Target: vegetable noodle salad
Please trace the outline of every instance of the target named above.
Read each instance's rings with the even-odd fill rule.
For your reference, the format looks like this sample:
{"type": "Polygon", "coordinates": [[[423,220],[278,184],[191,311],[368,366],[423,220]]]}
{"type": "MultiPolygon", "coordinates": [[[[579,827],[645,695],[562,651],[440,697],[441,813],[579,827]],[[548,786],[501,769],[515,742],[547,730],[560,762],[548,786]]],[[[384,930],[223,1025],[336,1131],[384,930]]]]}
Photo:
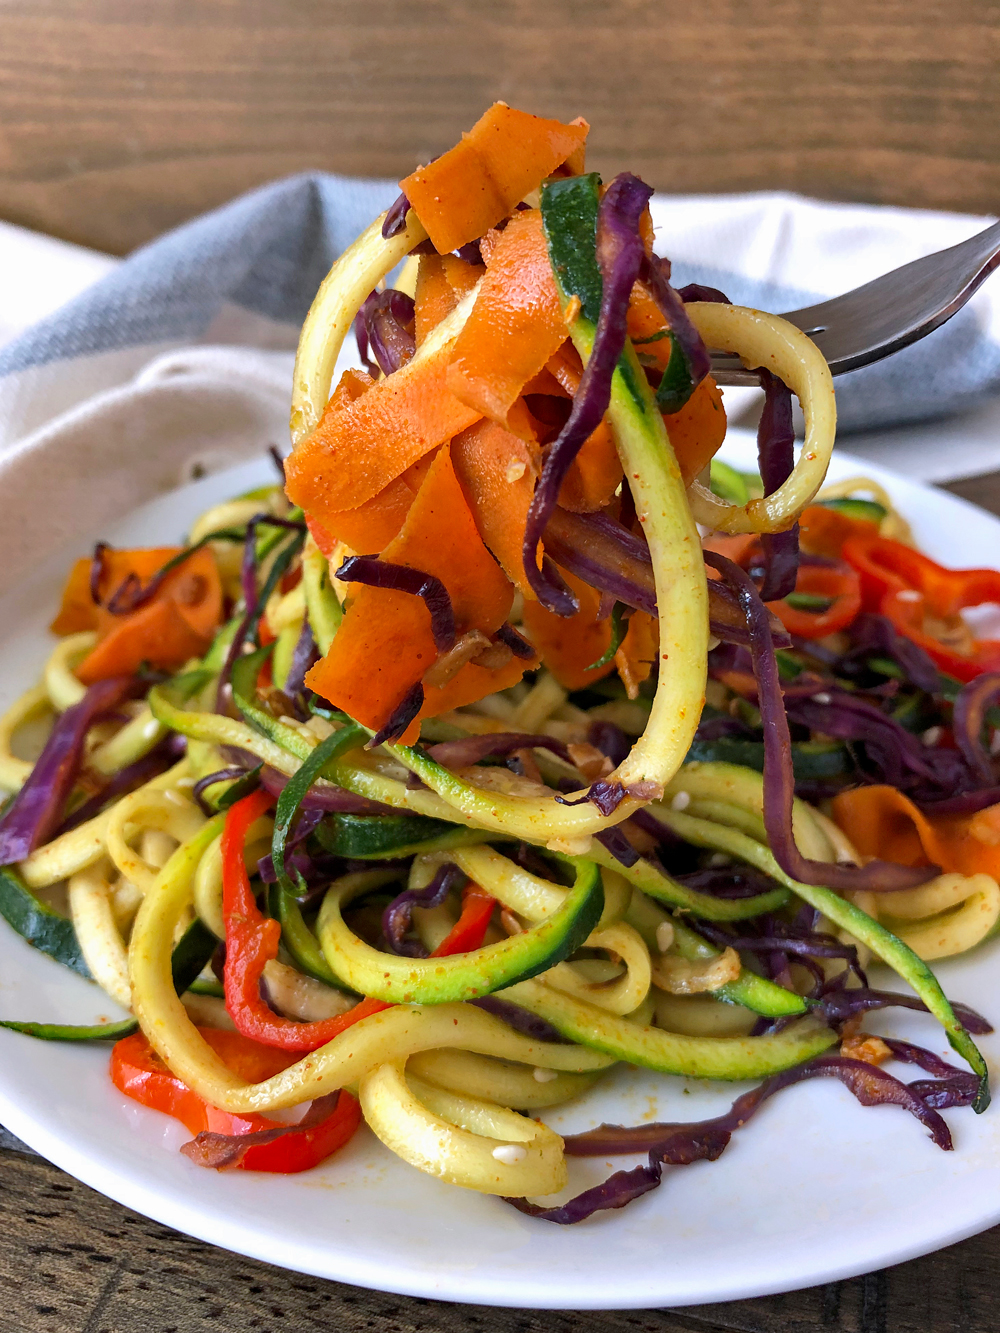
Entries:
{"type": "Polygon", "coordinates": [[[606,184],[583,163],[588,126],[533,117],[496,103],[456,147],[400,183],[404,194],[335,263],[302,330],[283,479],[203,513],[182,548],[97,549],[72,568],[53,629],[61,638],[41,677],[0,723],[0,780],[13,794],[0,822],[0,911],[27,941],[95,982],[134,1017],[97,1027],[5,1024],[37,1038],[114,1042],[110,1074],[122,1093],[182,1120],[194,1137],[181,1151],[203,1167],[289,1172],[314,1166],[347,1142],[362,1122],[412,1166],[555,1223],[574,1223],[655,1189],[664,1166],[716,1159],[765,1098],[804,1078],[838,1078],[862,1104],[907,1109],[943,1150],[953,1145],[942,1109],[989,1105],[985,1064],[970,1035],[992,1030],[984,1018],[946,997],[927,962],[977,946],[1000,921],[1000,643],[976,639],[961,611],[1000,600],[1000,572],[946,570],[918,552],[886,493],[864,477],[821,490],[835,435],[831,374],[813,342],[780,317],[732,305],[715,289],[671,287],[669,262],[653,254],[648,187],[628,172],[606,184]],[[563,1140],[536,1115],[586,1092],[618,1063],[688,1078],[754,1082],[725,1115],[697,1124],[607,1125],[563,1140]],[[758,476],[716,461],[727,423],[706,348],[738,354],[765,387],[758,476]],[[922,1011],[942,1026],[962,1068],[916,1044],[863,1031],[866,1013],[895,1006],[922,1011]],[[572,1199],[567,1156],[649,1155],[572,1199]],[[331,376],[352,325],[367,369],[331,376]],[[22,760],[24,727],[51,725],[37,762],[22,760]],[[805,444],[793,455],[792,393],[805,415],[805,444]],[[901,990],[870,985],[871,963],[895,970],[901,990]],[[888,1071],[887,1064],[918,1066],[915,1082],[888,1071]]]}

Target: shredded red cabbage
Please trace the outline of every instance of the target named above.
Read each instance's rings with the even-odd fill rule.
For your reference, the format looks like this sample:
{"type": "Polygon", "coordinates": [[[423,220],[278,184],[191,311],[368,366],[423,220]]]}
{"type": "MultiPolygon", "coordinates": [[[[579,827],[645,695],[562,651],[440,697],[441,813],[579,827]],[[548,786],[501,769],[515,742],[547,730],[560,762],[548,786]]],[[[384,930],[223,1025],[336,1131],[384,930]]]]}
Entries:
{"type": "Polygon", "coordinates": [[[203,793],[210,787],[220,782],[238,780],[248,777],[248,770],[241,766],[232,766],[215,771],[206,775],[197,781],[192,789],[192,795],[199,805],[206,817],[212,817],[216,812],[203,800],[203,793]]]}
{"type": "Polygon", "coordinates": [[[516,657],[522,660],[532,660],[535,656],[535,648],[506,621],[492,637],[507,646],[516,657]]]}
{"type": "MultiPolygon", "coordinates": [[[[316,829],[324,817],[325,811],[313,808],[301,808],[293,830],[285,841],[285,852],[290,854],[304,842],[316,829]]],[[[271,853],[258,860],[258,875],[264,883],[277,883],[278,879],[271,853]]],[[[302,863],[302,879],[308,879],[315,868],[311,857],[305,854],[299,859],[302,863]]],[[[294,877],[294,872],[290,870],[289,875],[293,884],[298,882],[294,877]]],[[[289,863],[286,859],[286,869],[289,863]]]]}
{"type": "Polygon", "coordinates": [[[499,1018],[513,1029],[534,1040],[552,1044],[574,1044],[546,1020],[519,1005],[492,994],[473,999],[468,1002],[499,1018]]]}
{"type": "Polygon", "coordinates": [[[677,293],[684,303],[701,302],[731,304],[729,298],[717,288],[695,283],[691,283],[679,289],[677,293]]]}
{"type": "Polygon", "coordinates": [[[698,331],[685,310],[682,298],[669,282],[670,262],[666,259],[648,258],[643,254],[640,275],[669,326],[672,347],[671,360],[679,353],[683,361],[685,374],[678,377],[669,363],[665,378],[669,376],[672,383],[680,386],[667,395],[658,390],[657,399],[662,411],[678,412],[711,370],[711,359],[698,331]]]}
{"type": "Polygon", "coordinates": [[[454,612],[448,590],[439,578],[412,567],[381,560],[377,555],[348,557],[336,572],[338,580],[364,584],[369,586],[397,591],[422,598],[431,617],[431,630],[438,652],[446,652],[453,647],[456,640],[454,612]]]}
{"type": "Polygon", "coordinates": [[[384,239],[390,239],[404,230],[406,225],[406,218],[410,208],[410,204],[405,194],[401,193],[388,210],[384,218],[381,231],[384,239]]]}
{"type": "Polygon", "coordinates": [[[411,359],[415,352],[414,321],[415,314],[413,297],[390,287],[381,292],[374,292],[366,300],[361,309],[368,344],[379,367],[386,377],[399,369],[411,359]]]}
{"type": "MultiPolygon", "coordinates": [[[[836,1026],[858,1013],[893,1007],[897,1007],[925,1013],[929,1011],[923,1001],[912,995],[862,987],[846,987],[837,984],[822,996],[818,1006],[826,1023],[836,1026]]],[[[970,1007],[953,1001],[952,1008],[960,1023],[973,1035],[982,1035],[990,1033],[994,1030],[989,1021],[970,1007]]]]}
{"type": "MultiPolygon", "coordinates": [[[[322,786],[314,784],[304,796],[301,805],[303,809],[312,809],[330,813],[369,815],[398,814],[394,808],[370,800],[338,787],[326,784],[322,786]]],[[[260,773],[261,785],[275,797],[279,796],[289,780],[287,776],[265,764],[260,773]]]]}
{"type": "Polygon", "coordinates": [[[986,711],[1000,696],[1000,673],[984,673],[962,686],[954,701],[952,721],[955,743],[975,777],[982,785],[996,786],[996,773],[989,753],[982,744],[982,734],[986,711]]]}
{"type": "MultiPolygon", "coordinates": [[[[936,694],[940,689],[940,678],[937,668],[925,651],[912,641],[897,632],[888,618],[874,613],[861,613],[847,630],[852,648],[838,660],[836,654],[830,654],[830,664],[837,666],[838,673],[850,677],[858,675],[867,668],[867,658],[874,656],[888,657],[901,669],[910,683],[927,693],[936,694]]],[[[806,651],[816,654],[817,645],[811,643],[805,646],[806,651]]]]}
{"type": "Polygon", "coordinates": [[[631,743],[625,732],[615,724],[605,721],[596,721],[591,723],[588,729],[588,742],[610,759],[614,767],[618,768],[631,752],[631,743]]]}
{"type": "MultiPolygon", "coordinates": [[[[767,370],[761,369],[760,375],[765,394],[765,401],[758,428],[758,460],[765,496],[772,494],[787,480],[794,467],[793,443],[794,435],[791,392],[783,382],[767,370]]],[[[764,557],[764,574],[759,594],[764,602],[784,598],[795,589],[798,570],[799,542],[799,528],[797,523],[785,532],[761,535],[760,542],[764,557]]]]}
{"type": "Polygon", "coordinates": [[[56,838],[96,816],[110,801],[121,797],[144,785],[176,762],[183,749],[178,749],[176,742],[185,738],[171,736],[166,738],[147,754],[133,763],[117,771],[100,790],[77,807],[53,832],[52,839],[56,838]]]}
{"type": "Polygon", "coordinates": [[[577,453],[602,420],[610,402],[612,378],[625,344],[628,301],[646,254],[637,227],[653,190],[630,173],[623,173],[612,181],[599,204],[597,226],[597,256],[603,281],[601,305],[591,356],[586,366],[567,421],[559,436],[549,447],[528,514],[523,551],[525,574],[542,604],[560,616],[572,616],[578,609],[578,601],[553,568],[539,570],[536,554],[555,506],[562,482],[577,453]]]}
{"type": "Polygon", "coordinates": [[[319,656],[309,618],[304,617],[302,629],[296,644],[287,676],[283,687],[284,693],[294,700],[305,690],[305,675],[319,656]]]}
{"type": "Polygon", "coordinates": [[[372,749],[388,741],[393,741],[402,735],[419,713],[424,701],[424,691],[421,682],[416,682],[392,712],[385,724],[370,740],[366,748],[372,749]]]}
{"type": "Polygon", "coordinates": [[[635,865],[640,858],[640,854],[630,842],[620,827],[613,827],[595,834],[595,838],[622,864],[627,867],[635,865]]]}
{"type": "Polygon", "coordinates": [[[440,867],[429,884],[424,889],[408,889],[399,894],[386,908],[382,917],[382,929],[384,937],[391,951],[399,955],[414,957],[428,957],[428,951],[419,940],[406,938],[412,923],[413,907],[431,908],[441,905],[451,891],[461,889],[467,881],[465,874],[454,864],[448,863],[440,867]]]}
{"type": "Polygon", "coordinates": [[[750,633],[752,662],[763,725],[764,747],[764,822],[771,851],[785,873],[801,882],[845,890],[865,889],[887,891],[913,887],[939,874],[936,869],[907,867],[875,859],[863,867],[814,861],[803,857],[795,843],[792,827],[794,778],[789,728],[767,612],[750,577],[733,562],[716,553],[704,551],[705,562],[718,571],[739,596],[750,633]]]}
{"type": "Polygon", "coordinates": [[[661,1184],[663,1166],[685,1166],[697,1161],[716,1161],[728,1145],[734,1132],[743,1127],[769,1097],[789,1086],[817,1077],[834,1077],[844,1084],[863,1106],[894,1105],[908,1111],[927,1128],[933,1141],[945,1151],[953,1149],[950,1131],[941,1116],[915,1090],[876,1066],[837,1055],[822,1055],[802,1065],[776,1075],[736,1100],[728,1113],[710,1120],[686,1124],[650,1124],[633,1127],[607,1125],[564,1139],[567,1156],[604,1156],[649,1151],[649,1165],[615,1173],[604,1183],[553,1209],[510,1198],[505,1201],[532,1217],[564,1225],[583,1221],[599,1210],[620,1208],[661,1184]]]}
{"type": "Polygon", "coordinates": [[[67,709],[57,719],[42,752],[19,792],[0,821],[0,866],[20,862],[49,838],[62,821],[63,812],[81,765],[85,740],[89,730],[99,719],[116,708],[122,701],[141,692],[142,686],[133,677],[114,677],[91,685],[81,701],[67,709]]]}
{"type": "Polygon", "coordinates": [[[314,1100],[304,1118],[295,1124],[278,1126],[271,1129],[244,1134],[229,1135],[212,1131],[202,1131],[191,1141],[182,1145],[180,1151],[196,1165],[218,1169],[236,1168],[251,1148],[264,1145],[287,1136],[294,1136],[312,1130],[335,1112],[340,1096],[351,1096],[342,1090],[314,1100]]]}

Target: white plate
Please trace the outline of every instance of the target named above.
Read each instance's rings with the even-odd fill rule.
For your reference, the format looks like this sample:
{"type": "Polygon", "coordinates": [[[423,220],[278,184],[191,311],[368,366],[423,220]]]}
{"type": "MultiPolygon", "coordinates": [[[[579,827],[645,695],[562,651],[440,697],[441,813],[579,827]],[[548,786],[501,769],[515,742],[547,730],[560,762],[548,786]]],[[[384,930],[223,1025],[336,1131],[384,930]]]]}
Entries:
{"type": "MultiPolygon", "coordinates": [[[[912,1118],[894,1108],[862,1109],[841,1085],[824,1081],[794,1087],[767,1103],[718,1161],[665,1172],[662,1188],[619,1211],[564,1228],[526,1218],[498,1200],[444,1185],[401,1163],[363,1129],[343,1152],[315,1171],[290,1178],[200,1170],[176,1151],[188,1134],[177,1123],[120,1096],[107,1077],[107,1049],[42,1043],[0,1030],[0,1121],[59,1167],[125,1205],[199,1239],[290,1269],[389,1291],[464,1302],[571,1309],[674,1306],[749,1297],[839,1279],[908,1259],[964,1238],[1000,1221],[1000,1113],[948,1112],[957,1150],[943,1154],[912,1118]]],[[[839,454],[830,470],[833,479],[866,472],[890,488],[925,551],[954,566],[1000,564],[1000,521],[958,500],[839,454]]],[[[585,1098],[548,1117],[559,1131],[577,1132],[600,1123],[698,1119],[721,1112],[741,1090],[620,1070],[585,1098]]],[[[88,1023],[115,1016],[117,1011],[94,987],[33,950],[0,923],[0,1017],[88,1023]]],[[[0,601],[2,706],[33,680],[48,648],[45,628],[70,559],[82,545],[47,562],[35,580],[0,601]]],[[[267,463],[225,472],[161,498],[98,536],[123,544],[173,542],[206,506],[270,477],[267,463]]],[[[996,945],[937,969],[949,994],[1000,1018],[996,945]]],[[[949,1054],[941,1031],[930,1018],[896,1011],[871,1024],[949,1054]]],[[[570,1161],[574,1193],[633,1160],[570,1161]]],[[[727,440],[726,458],[748,467],[754,457],[749,439],[727,440]]],[[[1000,1058],[1000,1037],[981,1042],[992,1065],[1000,1058]]]]}

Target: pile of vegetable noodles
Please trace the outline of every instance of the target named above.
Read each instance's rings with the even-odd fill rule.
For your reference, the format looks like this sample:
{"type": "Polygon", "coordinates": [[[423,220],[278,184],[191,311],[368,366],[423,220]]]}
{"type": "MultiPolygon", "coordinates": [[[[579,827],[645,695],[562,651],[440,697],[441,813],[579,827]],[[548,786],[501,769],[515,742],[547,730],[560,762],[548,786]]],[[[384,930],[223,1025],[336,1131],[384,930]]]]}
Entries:
{"type": "Polygon", "coordinates": [[[1000,573],[945,570],[917,552],[887,496],[863,477],[821,493],[835,428],[830,372],[812,342],[778,317],[733,306],[712,289],[673,290],[668,262],[653,255],[647,186],[627,173],[606,184],[583,168],[587,125],[540,120],[497,103],[457,147],[402,182],[404,193],[334,264],[302,329],[284,481],[210,509],[179,548],[96,551],[73,567],[53,629],[62,637],[42,676],[0,723],[0,779],[14,794],[0,822],[0,911],[30,943],[94,981],[135,1017],[98,1027],[5,1024],[41,1039],[115,1041],[110,1072],[121,1092],[181,1119],[194,1136],[183,1152],[205,1167],[297,1172],[327,1158],[364,1122],[414,1167],[560,1224],[623,1205],[660,1184],[662,1167],[717,1157],[766,1097],[805,1078],[838,1078],[863,1105],[897,1105],[921,1121],[939,1148],[953,1145],[942,1109],[989,1104],[985,1065],[969,1033],[991,1031],[986,1019],[947,999],[925,960],[969,950],[1000,920],[1000,644],[975,640],[961,610],[1000,599],[1000,573]],[[725,1115],[701,1124],[608,1125],[564,1140],[534,1114],[583,1094],[619,1062],[685,1078],[757,1082],[725,1115]],[[738,353],[765,384],[757,476],[713,462],[726,426],[706,347],[738,353]],[[866,1013],[896,1006],[932,1015],[968,1070],[912,1043],[862,1030],[866,1013]],[[649,1160],[563,1202],[568,1156],[640,1153],[649,1160]],[[342,341],[353,325],[367,369],[330,381],[342,341]],[[50,730],[35,764],[17,756],[38,723],[50,730]],[[793,455],[791,392],[804,408],[805,445],[793,455]],[[903,989],[869,984],[872,962],[896,971],[903,989]],[[909,1084],[882,1066],[916,1064],[909,1084]],[[273,1117],[309,1102],[303,1119],[273,1117]]]}

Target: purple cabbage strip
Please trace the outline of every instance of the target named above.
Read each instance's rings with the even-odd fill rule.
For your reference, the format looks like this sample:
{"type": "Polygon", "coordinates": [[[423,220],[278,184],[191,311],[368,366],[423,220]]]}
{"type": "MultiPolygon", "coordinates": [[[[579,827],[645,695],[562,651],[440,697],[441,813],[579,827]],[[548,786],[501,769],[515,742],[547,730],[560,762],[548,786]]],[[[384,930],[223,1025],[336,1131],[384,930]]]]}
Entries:
{"type": "MultiPolygon", "coordinates": [[[[286,853],[293,851],[311,835],[324,817],[324,811],[312,808],[302,810],[286,843],[286,853]]],[[[258,874],[265,883],[276,883],[277,878],[271,854],[267,854],[258,861],[258,874]]],[[[305,857],[309,864],[308,869],[312,864],[312,858],[305,857]]]]}
{"type": "MultiPolygon", "coordinates": [[[[765,392],[765,401],[757,436],[759,468],[766,496],[771,495],[787,480],[794,467],[793,443],[794,439],[791,392],[783,382],[767,370],[760,369],[761,382],[765,392]]],[[[795,589],[799,563],[799,527],[796,522],[788,531],[762,535],[760,539],[764,558],[764,572],[760,593],[762,601],[774,601],[785,597],[795,589]]]]}
{"type": "Polygon", "coordinates": [[[776,1075],[735,1100],[729,1112],[710,1120],[685,1124],[650,1124],[633,1127],[609,1125],[565,1138],[565,1152],[571,1156],[604,1156],[649,1151],[649,1165],[615,1173],[604,1183],[555,1208],[545,1208],[520,1199],[505,1200],[534,1218],[567,1225],[585,1220],[598,1210],[619,1208],[657,1187],[662,1179],[662,1166],[686,1166],[698,1161],[716,1161],[729,1144],[732,1134],[753,1116],[765,1100],[789,1086],[817,1077],[834,1077],[844,1084],[863,1106],[894,1105],[908,1111],[926,1127],[933,1141],[946,1152],[953,1147],[950,1131],[941,1116],[910,1087],[878,1067],[837,1055],[825,1055],[776,1075]]]}
{"type": "Polygon", "coordinates": [[[226,692],[233,666],[240,654],[251,629],[259,618],[259,593],[257,587],[257,567],[256,538],[258,526],[271,526],[297,532],[304,532],[304,523],[262,513],[251,518],[247,525],[241,567],[241,584],[245,608],[243,617],[231,643],[218,679],[216,698],[216,712],[225,712],[226,692]]]}
{"type": "Polygon", "coordinates": [[[285,693],[293,699],[305,689],[305,674],[319,657],[312,629],[307,616],[303,621],[302,629],[294,650],[288,674],[283,688],[285,693]]]}
{"type": "Polygon", "coordinates": [[[701,302],[731,304],[728,297],[718,289],[708,286],[695,283],[691,283],[678,290],[677,294],[684,303],[701,302]]]}
{"type": "Polygon", "coordinates": [[[358,349],[359,357],[366,372],[373,377],[377,376],[380,367],[369,355],[369,345],[366,314],[368,305],[378,294],[377,290],[370,293],[359,309],[353,321],[353,329],[358,349]]]}
{"type": "Polygon", "coordinates": [[[693,391],[711,371],[711,358],[699,333],[685,309],[682,297],[669,283],[670,267],[669,259],[648,259],[644,253],[640,275],[667,323],[674,338],[674,345],[684,358],[693,391]]]}
{"type": "Polygon", "coordinates": [[[110,549],[108,543],[100,541],[95,544],[92,557],[89,576],[89,587],[91,599],[95,606],[101,605],[100,582],[104,574],[106,553],[110,549]]]}
{"type": "Polygon", "coordinates": [[[48,839],[62,821],[62,814],[81,766],[87,732],[103,716],[112,711],[123,701],[139,692],[141,687],[133,677],[114,677],[96,683],[88,688],[82,700],[66,710],[57,719],[42,752],[21,789],[0,821],[0,866],[21,861],[48,839]]]}
{"type": "Polygon", "coordinates": [[[983,786],[996,786],[996,776],[990,756],[982,744],[981,737],[986,710],[1000,695],[1000,673],[984,673],[963,685],[954,701],[953,710],[953,730],[956,745],[975,777],[983,786]]]}
{"type": "Polygon", "coordinates": [[[526,639],[506,621],[493,637],[500,642],[506,645],[516,657],[522,660],[532,660],[536,655],[535,650],[531,643],[526,639]]]}
{"type": "MultiPolygon", "coordinates": [[[[365,815],[382,815],[399,813],[393,808],[373,801],[331,784],[313,784],[300,802],[302,808],[334,813],[365,815]]],[[[266,765],[260,770],[261,785],[275,797],[279,796],[289,780],[287,776],[266,765]]]]}
{"type": "Polygon", "coordinates": [[[630,842],[620,827],[613,827],[594,834],[597,841],[601,843],[610,854],[626,867],[630,867],[636,864],[640,858],[640,854],[630,842]]]}
{"type": "Polygon", "coordinates": [[[374,293],[367,299],[362,308],[368,342],[373,356],[384,375],[388,376],[398,370],[411,359],[415,351],[415,339],[413,331],[414,301],[409,295],[391,287],[383,291],[374,293]]]}
{"type": "Polygon", "coordinates": [[[548,735],[511,732],[499,732],[442,742],[429,747],[428,754],[437,763],[452,769],[475,765],[487,758],[502,758],[518,750],[539,748],[548,750],[567,762],[571,763],[569,752],[564,743],[548,735]]]}
{"type": "Polygon", "coordinates": [[[114,773],[108,782],[95,794],[87,799],[54,830],[52,837],[56,838],[97,816],[109,801],[122,797],[148,782],[166,770],[176,759],[171,746],[172,737],[164,740],[146,755],[114,773]]]}
{"type": "Polygon", "coordinates": [[[940,800],[929,799],[918,793],[915,797],[925,813],[935,815],[971,815],[1000,802],[1000,786],[976,790],[940,800]]]}
{"type": "Polygon", "coordinates": [[[588,742],[610,759],[614,767],[618,768],[631,751],[631,743],[625,732],[615,724],[605,721],[595,721],[590,724],[587,735],[588,742]]]}
{"type": "Polygon", "coordinates": [[[382,224],[382,235],[384,239],[390,239],[404,230],[406,225],[406,218],[411,206],[405,193],[401,193],[387,211],[382,224]]]}
{"type": "Polygon", "coordinates": [[[566,1038],[552,1025],[546,1020],[517,1004],[492,994],[473,999],[468,1002],[492,1014],[520,1033],[534,1040],[554,1044],[573,1044],[566,1038]]]}
{"type": "Polygon", "coordinates": [[[267,446],[267,451],[275,467],[283,486],[286,479],[284,458],[276,445],[272,444],[267,446]]]}
{"type": "MultiPolygon", "coordinates": [[[[838,673],[849,677],[860,673],[869,656],[884,656],[896,663],[915,687],[928,693],[935,694],[940,691],[940,677],[937,667],[922,648],[897,632],[888,618],[874,613],[863,613],[857,617],[848,630],[852,648],[838,662],[835,655],[831,654],[829,664],[837,666],[838,673]]],[[[805,645],[805,651],[815,653],[818,645],[805,645]]]]}
{"type": "Polygon", "coordinates": [[[613,375],[625,344],[628,301],[646,254],[637,227],[653,190],[628,172],[612,180],[599,205],[597,225],[597,257],[603,281],[601,306],[592,350],[565,426],[548,450],[528,514],[523,549],[524,568],[529,583],[544,606],[559,615],[572,616],[578,609],[578,601],[555,571],[539,570],[536,557],[566,473],[583,444],[600,424],[609,405],[613,375]]]}
{"type": "Polygon", "coordinates": [[[424,601],[431,618],[431,627],[435,645],[439,652],[446,652],[453,647],[456,640],[455,620],[450,596],[443,582],[435,576],[409,566],[385,561],[374,555],[348,557],[336,572],[336,576],[340,581],[360,583],[369,586],[397,591],[419,597],[424,601]]]}
{"type": "Polygon", "coordinates": [[[762,719],[764,742],[764,821],[770,849],[784,872],[797,881],[842,890],[864,889],[886,891],[915,887],[940,873],[935,869],[907,867],[875,859],[863,867],[813,861],[803,857],[795,842],[792,827],[794,779],[789,728],[767,612],[749,576],[733,562],[716,553],[704,551],[704,558],[739,595],[750,632],[752,661],[762,719]]]}
{"type": "Polygon", "coordinates": [[[425,946],[418,940],[407,940],[406,936],[411,927],[413,907],[429,908],[441,905],[451,891],[460,889],[467,881],[465,874],[454,864],[449,863],[440,867],[429,884],[424,889],[408,889],[399,894],[386,908],[382,917],[382,931],[390,950],[398,955],[423,958],[429,956],[425,946]]]}
{"type": "Polygon", "coordinates": [[[366,748],[372,749],[388,741],[393,741],[402,735],[419,713],[424,701],[424,691],[421,682],[416,682],[392,712],[383,727],[371,738],[366,748]]]}
{"type": "MultiPolygon", "coordinates": [[[[930,1012],[924,1002],[914,995],[873,989],[867,987],[847,988],[839,986],[827,991],[822,997],[818,1007],[825,1021],[832,1026],[842,1023],[855,1014],[892,1007],[898,1007],[924,1013],[930,1012]]],[[[973,1035],[983,1035],[991,1033],[994,1029],[988,1020],[971,1008],[961,1003],[953,1002],[952,1008],[960,1023],[973,1035]]]]}
{"type": "Polygon", "coordinates": [[[247,777],[248,770],[241,766],[233,766],[215,771],[206,775],[197,781],[192,789],[192,795],[208,819],[218,813],[203,800],[203,793],[209,787],[219,782],[236,780],[247,777]]]}
{"type": "MultiPolygon", "coordinates": [[[[696,871],[672,876],[676,881],[686,887],[718,897],[734,899],[757,896],[779,887],[776,882],[747,866],[735,864],[717,867],[710,867],[696,871]]],[[[656,836],[663,830],[663,826],[659,826],[656,836]]],[[[704,922],[697,929],[704,931],[704,922]]]]}

